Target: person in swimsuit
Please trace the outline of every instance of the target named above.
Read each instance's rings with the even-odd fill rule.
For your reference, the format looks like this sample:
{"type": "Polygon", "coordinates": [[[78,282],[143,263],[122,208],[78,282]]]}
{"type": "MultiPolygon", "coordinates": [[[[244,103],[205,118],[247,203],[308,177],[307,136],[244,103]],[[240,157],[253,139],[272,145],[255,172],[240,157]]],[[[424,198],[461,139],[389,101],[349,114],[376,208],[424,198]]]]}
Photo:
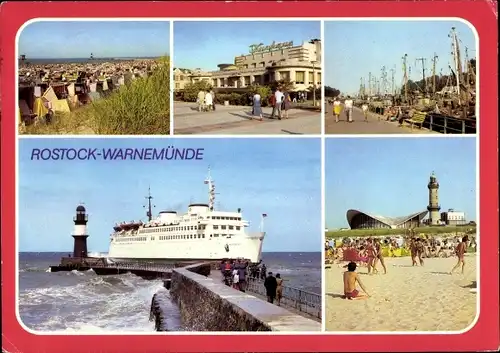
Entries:
{"type": "Polygon", "coordinates": [[[283,280],[280,275],[279,273],[277,274],[276,275],[276,280],[277,284],[276,291],[276,297],[277,305],[280,306],[280,302],[282,298],[283,290],[283,280]]]}
{"type": "Polygon", "coordinates": [[[425,248],[423,242],[424,241],[420,238],[417,238],[416,241],[416,257],[418,257],[421,266],[425,265],[424,264],[424,262],[422,256],[425,252],[425,248]]]}
{"type": "Polygon", "coordinates": [[[368,274],[371,274],[373,268],[373,273],[376,273],[376,269],[374,268],[374,264],[376,256],[376,252],[373,243],[373,241],[370,237],[367,241],[366,252],[368,259],[367,264],[368,270],[368,274]]]}
{"type": "Polygon", "coordinates": [[[344,299],[354,300],[361,299],[365,299],[369,297],[369,295],[367,292],[358,275],[355,271],[357,266],[355,262],[350,262],[347,266],[347,271],[345,271],[343,275],[344,291],[344,299]],[[356,288],[356,283],[358,283],[361,289],[365,293],[360,293],[356,288]]]}
{"type": "Polygon", "coordinates": [[[412,262],[412,266],[416,266],[417,264],[417,260],[416,262],[417,256],[417,248],[416,239],[412,237],[410,240],[410,245],[409,243],[411,256],[412,262]]]}
{"type": "Polygon", "coordinates": [[[385,275],[387,272],[387,271],[384,259],[382,253],[382,249],[380,241],[380,239],[376,238],[378,239],[375,239],[374,247],[376,252],[376,256],[374,260],[373,267],[374,272],[378,272],[376,268],[377,263],[379,260],[383,268],[385,275]]]}
{"type": "Polygon", "coordinates": [[[457,246],[455,250],[455,253],[458,258],[457,264],[454,266],[450,273],[451,275],[461,264],[462,268],[462,274],[464,274],[465,260],[465,254],[467,251],[467,246],[469,239],[467,235],[462,238],[462,240],[457,246]]]}

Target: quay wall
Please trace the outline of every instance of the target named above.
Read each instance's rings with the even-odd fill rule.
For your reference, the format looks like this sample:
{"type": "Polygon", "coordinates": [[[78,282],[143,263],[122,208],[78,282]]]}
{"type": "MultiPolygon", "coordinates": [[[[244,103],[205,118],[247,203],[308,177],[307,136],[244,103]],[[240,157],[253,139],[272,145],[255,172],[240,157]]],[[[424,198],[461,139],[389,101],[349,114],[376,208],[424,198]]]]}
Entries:
{"type": "Polygon", "coordinates": [[[249,294],[238,291],[223,284],[217,276],[210,277],[210,263],[192,265],[182,268],[172,269],[170,288],[170,296],[178,305],[183,326],[188,327],[190,331],[303,331],[312,332],[321,330],[321,324],[316,321],[294,314],[284,308],[276,306],[249,294]]]}

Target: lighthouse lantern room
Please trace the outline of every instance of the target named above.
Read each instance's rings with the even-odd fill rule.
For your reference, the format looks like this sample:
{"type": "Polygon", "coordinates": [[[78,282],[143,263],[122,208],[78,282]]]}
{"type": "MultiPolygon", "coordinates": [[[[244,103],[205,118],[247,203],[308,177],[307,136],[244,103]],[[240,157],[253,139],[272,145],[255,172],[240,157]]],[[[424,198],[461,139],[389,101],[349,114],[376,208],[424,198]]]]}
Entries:
{"type": "Polygon", "coordinates": [[[87,248],[87,237],[88,239],[87,229],[88,215],[86,214],[86,210],[83,205],[79,205],[76,209],[76,214],[74,218],[74,229],[73,233],[74,243],[73,257],[77,258],[82,256],[82,258],[87,257],[88,253],[87,248]]]}

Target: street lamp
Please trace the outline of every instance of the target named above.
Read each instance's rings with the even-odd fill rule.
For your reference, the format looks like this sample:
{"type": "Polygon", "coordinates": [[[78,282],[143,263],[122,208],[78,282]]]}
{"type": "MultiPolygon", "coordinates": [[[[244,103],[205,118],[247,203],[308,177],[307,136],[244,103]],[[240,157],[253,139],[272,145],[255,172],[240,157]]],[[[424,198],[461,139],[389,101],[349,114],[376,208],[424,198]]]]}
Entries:
{"type": "Polygon", "coordinates": [[[315,72],[317,62],[315,61],[312,62],[313,76],[313,106],[316,107],[316,70],[315,72]]]}

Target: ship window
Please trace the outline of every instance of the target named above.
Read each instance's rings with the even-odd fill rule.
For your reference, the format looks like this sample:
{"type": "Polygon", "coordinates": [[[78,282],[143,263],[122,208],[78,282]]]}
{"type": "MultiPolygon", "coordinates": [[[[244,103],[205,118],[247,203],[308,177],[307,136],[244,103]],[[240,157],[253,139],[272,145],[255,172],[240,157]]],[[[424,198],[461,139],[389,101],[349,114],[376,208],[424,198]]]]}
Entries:
{"type": "Polygon", "coordinates": [[[201,234],[198,234],[198,239],[202,238],[201,237],[201,234]]]}
{"type": "Polygon", "coordinates": [[[214,237],[219,237],[219,234],[214,234],[214,237]]]}
{"type": "Polygon", "coordinates": [[[205,238],[205,234],[202,234],[202,238],[204,239],[205,238]]]}
{"type": "Polygon", "coordinates": [[[222,229],[226,229],[226,225],[222,225],[221,228],[222,229]]]}
{"type": "Polygon", "coordinates": [[[194,226],[194,230],[197,230],[198,228],[198,226],[194,226]]]}
{"type": "Polygon", "coordinates": [[[221,219],[221,217],[217,216],[216,219],[221,219]]]}
{"type": "Polygon", "coordinates": [[[214,235],[210,234],[210,238],[211,237],[214,235]]]}
{"type": "Polygon", "coordinates": [[[231,230],[234,229],[234,226],[231,225],[227,227],[231,230]]]}
{"type": "Polygon", "coordinates": [[[213,229],[218,229],[218,225],[213,225],[213,229]]]}

